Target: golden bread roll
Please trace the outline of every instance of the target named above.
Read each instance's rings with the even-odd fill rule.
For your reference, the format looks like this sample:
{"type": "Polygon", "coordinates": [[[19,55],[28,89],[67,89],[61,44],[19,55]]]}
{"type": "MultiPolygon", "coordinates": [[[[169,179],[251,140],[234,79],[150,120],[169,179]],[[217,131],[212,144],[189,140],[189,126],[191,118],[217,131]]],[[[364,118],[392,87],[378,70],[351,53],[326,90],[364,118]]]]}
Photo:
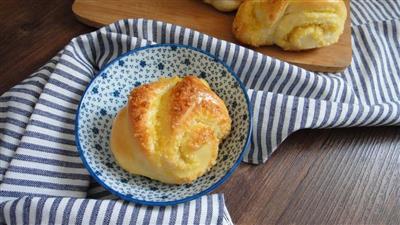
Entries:
{"type": "Polygon", "coordinates": [[[220,11],[227,12],[236,10],[239,6],[243,0],[203,0],[204,2],[209,4],[213,6],[215,8],[220,11]]]}
{"type": "Polygon", "coordinates": [[[254,46],[271,45],[275,44],[281,47],[285,50],[300,50],[318,48],[336,43],[343,32],[345,22],[347,15],[347,10],[343,0],[247,0],[240,5],[233,24],[233,33],[238,40],[246,44],[254,46]]]}
{"type": "Polygon", "coordinates": [[[177,184],[190,183],[210,169],[216,162],[220,142],[229,134],[231,127],[231,119],[223,100],[213,92],[205,81],[194,76],[187,76],[183,78],[176,77],[165,78],[153,83],[143,85],[132,90],[129,96],[128,103],[118,114],[113,123],[111,135],[111,149],[116,160],[121,167],[131,173],[141,175],[170,184],[177,184]]]}

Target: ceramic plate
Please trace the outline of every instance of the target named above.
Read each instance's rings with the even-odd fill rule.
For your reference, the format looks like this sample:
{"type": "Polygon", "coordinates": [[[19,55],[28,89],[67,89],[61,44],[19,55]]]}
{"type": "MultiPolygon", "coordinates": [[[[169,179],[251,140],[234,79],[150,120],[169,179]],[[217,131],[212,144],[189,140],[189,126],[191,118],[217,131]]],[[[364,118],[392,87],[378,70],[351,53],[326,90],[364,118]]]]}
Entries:
{"type": "Polygon", "coordinates": [[[207,193],[218,187],[228,178],[238,165],[248,144],[251,130],[251,111],[247,94],[244,87],[237,77],[229,67],[210,54],[192,47],[172,44],[152,45],[127,52],[106,65],[92,81],[85,92],[78,107],[75,130],[76,134],[76,144],[82,160],[85,166],[93,177],[108,190],[123,199],[146,205],[171,205],[191,200],[207,193]],[[130,174],[117,165],[109,146],[109,142],[113,119],[117,113],[127,102],[127,98],[130,91],[137,86],[157,80],[162,77],[179,76],[184,76],[189,74],[196,75],[206,80],[214,91],[225,101],[233,122],[230,135],[223,142],[220,147],[216,165],[211,170],[191,184],[179,185],[169,185],[141,176],[130,174]]]}

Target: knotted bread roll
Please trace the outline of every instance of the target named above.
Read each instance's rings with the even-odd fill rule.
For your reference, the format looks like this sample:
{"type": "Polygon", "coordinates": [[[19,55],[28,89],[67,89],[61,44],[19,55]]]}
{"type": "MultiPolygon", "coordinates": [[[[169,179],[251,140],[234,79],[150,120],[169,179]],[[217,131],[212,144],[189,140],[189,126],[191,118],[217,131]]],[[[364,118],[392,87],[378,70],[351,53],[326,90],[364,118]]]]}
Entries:
{"type": "Polygon", "coordinates": [[[337,42],[344,29],[344,25],[347,15],[346,7],[343,0],[247,0],[240,5],[233,24],[233,32],[237,39],[242,42],[254,46],[270,45],[276,44],[286,50],[299,50],[316,48],[330,45],[337,42]]]}
{"type": "Polygon", "coordinates": [[[204,80],[191,76],[183,78],[175,77],[162,79],[156,82],[143,85],[132,90],[129,97],[127,106],[122,109],[114,120],[111,135],[111,149],[115,158],[120,166],[131,173],[141,175],[167,183],[175,184],[190,183],[210,169],[216,162],[220,142],[229,134],[231,127],[231,120],[227,109],[224,103],[210,88],[204,80]]]}
{"type": "Polygon", "coordinates": [[[233,11],[237,9],[243,0],[203,0],[204,2],[209,4],[213,6],[215,8],[220,11],[227,12],[233,11]]]}

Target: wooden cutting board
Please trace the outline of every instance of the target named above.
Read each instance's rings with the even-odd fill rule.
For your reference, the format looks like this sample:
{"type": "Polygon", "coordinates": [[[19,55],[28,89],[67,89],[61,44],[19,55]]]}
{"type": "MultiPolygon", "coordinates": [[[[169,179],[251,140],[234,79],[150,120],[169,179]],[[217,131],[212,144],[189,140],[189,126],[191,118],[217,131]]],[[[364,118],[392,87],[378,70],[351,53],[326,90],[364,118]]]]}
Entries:
{"type": "MultiPolygon", "coordinates": [[[[232,42],[237,43],[231,31],[232,24],[235,13],[223,13],[216,10],[211,6],[204,3],[200,0],[76,0],[72,7],[73,12],[80,21],[88,25],[98,27],[112,23],[117,20],[127,18],[142,18],[158,20],[175,24],[194,29],[212,36],[232,42]]],[[[264,54],[292,63],[309,70],[324,72],[336,72],[343,71],[351,62],[352,57],[351,40],[350,16],[348,16],[344,31],[338,43],[330,46],[318,49],[298,52],[287,52],[275,46],[266,46],[253,49],[264,54]]],[[[346,2],[349,12],[349,2],[346,0],[346,2]]]]}

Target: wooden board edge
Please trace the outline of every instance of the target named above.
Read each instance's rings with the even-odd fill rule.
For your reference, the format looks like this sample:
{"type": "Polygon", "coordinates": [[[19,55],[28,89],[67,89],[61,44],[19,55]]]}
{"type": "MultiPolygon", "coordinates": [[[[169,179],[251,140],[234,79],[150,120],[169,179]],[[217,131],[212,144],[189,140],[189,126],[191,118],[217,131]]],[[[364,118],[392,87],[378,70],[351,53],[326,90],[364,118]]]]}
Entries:
{"type": "Polygon", "coordinates": [[[86,17],[85,17],[80,13],[79,6],[80,2],[74,0],[74,3],[72,5],[72,11],[76,19],[80,22],[88,26],[92,27],[99,28],[106,25],[96,22],[91,20],[86,17]]]}

